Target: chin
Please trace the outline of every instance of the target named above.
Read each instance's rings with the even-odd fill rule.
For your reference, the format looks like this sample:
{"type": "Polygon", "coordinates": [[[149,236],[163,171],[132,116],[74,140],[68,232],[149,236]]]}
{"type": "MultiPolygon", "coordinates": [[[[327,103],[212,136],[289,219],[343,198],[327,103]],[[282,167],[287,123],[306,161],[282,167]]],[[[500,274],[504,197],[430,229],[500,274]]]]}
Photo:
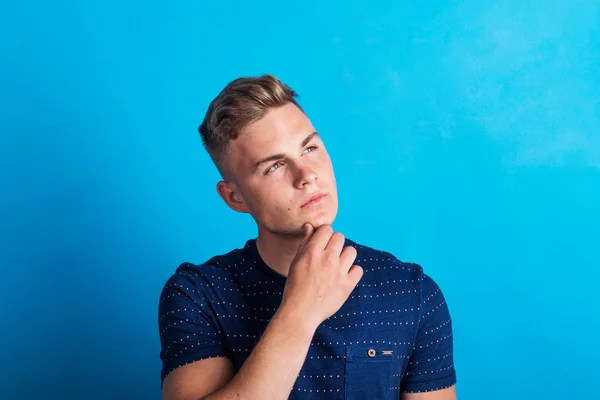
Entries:
{"type": "Polygon", "coordinates": [[[315,229],[323,225],[332,225],[334,221],[336,216],[335,213],[320,213],[320,214],[313,216],[309,217],[307,220],[302,222],[302,224],[306,222],[308,222],[312,224],[315,228],[315,229]]]}
{"type": "Polygon", "coordinates": [[[302,215],[296,215],[286,222],[274,220],[268,221],[272,223],[258,224],[266,231],[276,234],[289,235],[294,236],[303,235],[302,229],[305,223],[309,223],[316,229],[323,225],[332,225],[336,218],[337,214],[337,209],[331,210],[322,210],[313,213],[302,215]]]}

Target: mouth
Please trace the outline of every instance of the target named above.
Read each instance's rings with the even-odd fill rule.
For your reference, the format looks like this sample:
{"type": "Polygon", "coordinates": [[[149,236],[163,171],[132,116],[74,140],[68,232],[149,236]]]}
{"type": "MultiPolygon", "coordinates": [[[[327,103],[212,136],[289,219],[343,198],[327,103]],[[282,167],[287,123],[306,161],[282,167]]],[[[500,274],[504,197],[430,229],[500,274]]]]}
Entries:
{"type": "Polygon", "coordinates": [[[319,193],[310,197],[301,207],[302,208],[303,208],[318,204],[327,196],[327,193],[319,193]]]}

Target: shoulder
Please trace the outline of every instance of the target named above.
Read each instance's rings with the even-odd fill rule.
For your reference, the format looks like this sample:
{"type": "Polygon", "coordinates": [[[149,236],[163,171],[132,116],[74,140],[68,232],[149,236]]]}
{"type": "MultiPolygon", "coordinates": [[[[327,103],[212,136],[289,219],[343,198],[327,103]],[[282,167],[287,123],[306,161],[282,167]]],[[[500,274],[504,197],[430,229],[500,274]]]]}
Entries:
{"type": "Polygon", "coordinates": [[[347,244],[351,245],[357,249],[357,258],[355,263],[361,266],[366,271],[378,272],[375,274],[370,274],[375,278],[383,279],[393,276],[408,280],[408,282],[418,283],[423,299],[428,300],[434,297],[443,296],[441,288],[435,280],[429,275],[424,270],[420,264],[413,262],[403,261],[390,252],[363,245],[347,239],[347,244]]]}
{"type": "Polygon", "coordinates": [[[182,292],[192,297],[196,297],[200,295],[205,291],[207,287],[213,286],[216,282],[225,283],[231,281],[232,269],[245,262],[241,255],[241,249],[234,249],[227,253],[216,255],[200,263],[182,262],[168,278],[162,287],[161,298],[170,295],[174,292],[182,292]]]}
{"type": "Polygon", "coordinates": [[[361,266],[366,272],[375,271],[379,274],[387,274],[402,275],[410,278],[414,280],[421,280],[424,275],[423,268],[419,264],[402,260],[392,253],[384,250],[358,243],[350,239],[346,239],[346,244],[354,247],[357,251],[357,257],[355,263],[361,266]]]}

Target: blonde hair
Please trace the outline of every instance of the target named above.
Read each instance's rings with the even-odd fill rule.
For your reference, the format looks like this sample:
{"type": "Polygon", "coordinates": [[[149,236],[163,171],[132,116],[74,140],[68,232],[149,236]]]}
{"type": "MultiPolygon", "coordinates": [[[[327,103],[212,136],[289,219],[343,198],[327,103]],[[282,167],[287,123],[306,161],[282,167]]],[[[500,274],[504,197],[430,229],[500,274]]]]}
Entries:
{"type": "Polygon", "coordinates": [[[288,103],[292,103],[302,110],[295,99],[298,97],[297,93],[273,75],[266,74],[258,77],[241,77],[230,82],[213,100],[209,106],[204,119],[198,130],[202,138],[203,144],[220,173],[224,179],[229,179],[230,175],[226,161],[229,142],[238,138],[244,128],[262,118],[270,108],[282,106],[288,103]]]}

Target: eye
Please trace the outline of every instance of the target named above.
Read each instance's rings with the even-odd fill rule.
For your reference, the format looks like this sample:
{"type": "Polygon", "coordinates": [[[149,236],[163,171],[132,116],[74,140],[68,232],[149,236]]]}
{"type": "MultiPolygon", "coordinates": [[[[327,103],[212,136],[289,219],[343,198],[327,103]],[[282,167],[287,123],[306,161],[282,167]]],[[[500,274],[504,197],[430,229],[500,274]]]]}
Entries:
{"type": "Polygon", "coordinates": [[[304,150],[307,152],[311,152],[317,149],[317,146],[312,145],[314,146],[310,146],[304,150]]]}
{"type": "Polygon", "coordinates": [[[269,174],[279,168],[282,164],[282,162],[281,161],[274,164],[268,169],[267,170],[265,174],[269,174]]]}

